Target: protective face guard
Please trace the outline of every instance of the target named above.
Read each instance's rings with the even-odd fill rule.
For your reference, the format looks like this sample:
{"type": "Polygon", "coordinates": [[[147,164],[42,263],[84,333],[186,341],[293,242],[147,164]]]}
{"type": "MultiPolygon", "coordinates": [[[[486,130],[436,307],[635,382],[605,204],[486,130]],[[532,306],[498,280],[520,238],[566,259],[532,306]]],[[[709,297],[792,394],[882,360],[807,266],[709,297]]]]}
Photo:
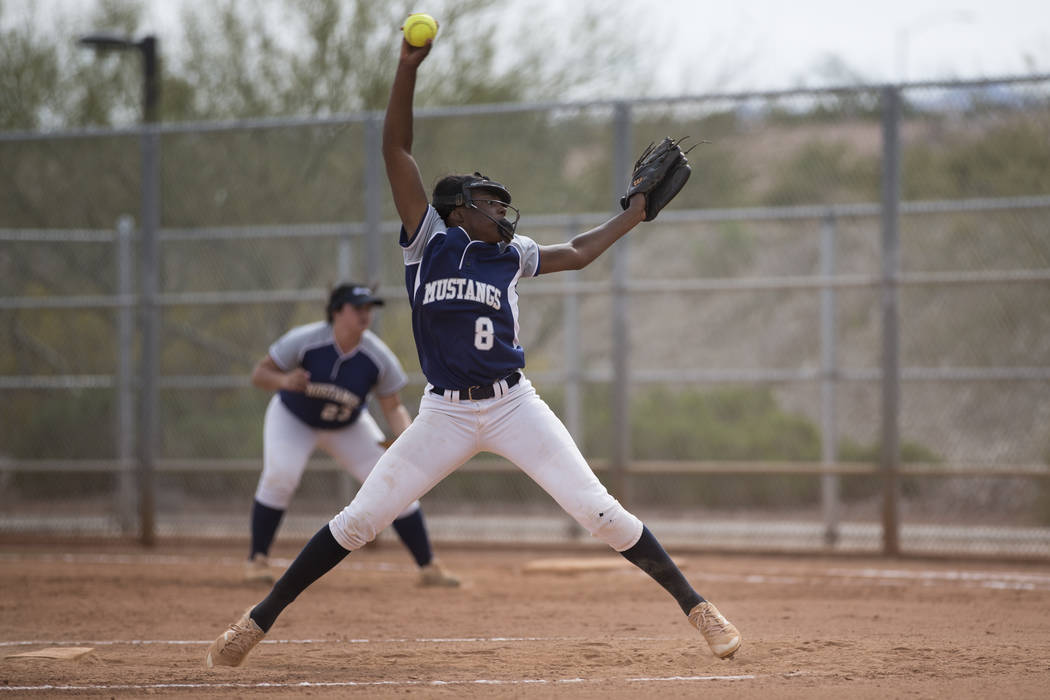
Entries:
{"type": "Polygon", "coordinates": [[[475,209],[497,224],[500,235],[504,240],[509,241],[513,238],[520,215],[516,207],[510,206],[511,196],[508,189],[500,183],[491,180],[475,171],[473,179],[464,182],[461,192],[454,195],[435,197],[433,204],[437,206],[445,205],[454,206],[463,206],[475,209]],[[472,190],[484,190],[495,193],[499,197],[498,201],[506,205],[508,212],[513,214],[513,221],[506,218],[497,220],[486,212],[478,208],[476,203],[483,201],[494,201],[487,198],[477,198],[473,196],[472,190]]]}

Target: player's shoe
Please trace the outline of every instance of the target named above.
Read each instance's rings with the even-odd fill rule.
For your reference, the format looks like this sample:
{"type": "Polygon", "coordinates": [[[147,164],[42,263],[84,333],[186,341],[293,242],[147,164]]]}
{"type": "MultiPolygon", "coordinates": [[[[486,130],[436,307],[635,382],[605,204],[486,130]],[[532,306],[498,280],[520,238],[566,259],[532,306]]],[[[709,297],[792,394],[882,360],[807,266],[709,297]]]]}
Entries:
{"type": "Polygon", "coordinates": [[[235,667],[240,665],[251,650],[264,638],[265,632],[250,617],[250,608],[221,635],[211,644],[206,655],[205,664],[209,669],[215,666],[228,666],[235,667]]]}
{"type": "Polygon", "coordinates": [[[441,563],[436,560],[430,561],[432,562],[420,568],[420,577],[421,585],[431,587],[459,587],[461,584],[460,580],[443,567],[441,563]]]}
{"type": "Polygon", "coordinates": [[[720,658],[731,658],[741,646],[742,638],[737,628],[722,615],[712,603],[705,601],[694,607],[688,614],[689,621],[694,625],[703,636],[714,654],[720,658]]]}
{"type": "Polygon", "coordinates": [[[261,553],[256,553],[245,565],[245,581],[250,582],[256,582],[273,583],[274,579],[274,575],[269,566],[268,557],[261,553]]]}

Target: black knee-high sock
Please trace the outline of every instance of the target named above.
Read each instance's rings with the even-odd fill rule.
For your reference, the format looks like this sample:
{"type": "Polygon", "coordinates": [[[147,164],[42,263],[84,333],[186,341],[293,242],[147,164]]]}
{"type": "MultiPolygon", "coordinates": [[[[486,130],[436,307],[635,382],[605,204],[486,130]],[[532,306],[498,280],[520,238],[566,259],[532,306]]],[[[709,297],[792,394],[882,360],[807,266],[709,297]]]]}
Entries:
{"type": "Polygon", "coordinates": [[[250,617],[267,633],[278,616],[301,592],[345,558],[350,552],[337,543],[326,523],[310,540],[285,572],[276,582],[267,597],[252,609],[250,617]]]}
{"type": "Polygon", "coordinates": [[[395,530],[416,561],[417,565],[424,566],[430,563],[433,557],[432,551],[421,509],[417,509],[413,514],[394,520],[392,524],[395,530]]]}
{"type": "Polygon", "coordinates": [[[257,553],[268,555],[272,543],[285,511],[278,509],[272,508],[253,500],[251,515],[251,547],[250,558],[257,553]]]}
{"type": "Polygon", "coordinates": [[[634,546],[622,552],[623,556],[648,574],[672,595],[686,614],[699,603],[704,602],[704,598],[693,589],[677,566],[649,530],[643,525],[643,531],[640,539],[634,546]]]}

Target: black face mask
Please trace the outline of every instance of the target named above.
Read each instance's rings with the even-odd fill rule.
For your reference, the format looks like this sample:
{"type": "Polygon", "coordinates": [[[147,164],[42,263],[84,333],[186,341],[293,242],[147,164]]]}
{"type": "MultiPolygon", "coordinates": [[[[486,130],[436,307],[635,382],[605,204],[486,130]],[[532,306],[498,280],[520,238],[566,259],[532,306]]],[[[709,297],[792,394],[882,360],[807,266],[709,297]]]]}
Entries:
{"type": "Polygon", "coordinates": [[[499,231],[501,238],[509,242],[513,237],[516,231],[516,227],[520,217],[520,212],[514,207],[501,200],[487,200],[473,199],[467,206],[471,207],[495,223],[499,231]],[[497,202],[506,208],[507,212],[512,215],[513,219],[505,217],[497,219],[484,210],[476,206],[476,202],[497,202]]]}

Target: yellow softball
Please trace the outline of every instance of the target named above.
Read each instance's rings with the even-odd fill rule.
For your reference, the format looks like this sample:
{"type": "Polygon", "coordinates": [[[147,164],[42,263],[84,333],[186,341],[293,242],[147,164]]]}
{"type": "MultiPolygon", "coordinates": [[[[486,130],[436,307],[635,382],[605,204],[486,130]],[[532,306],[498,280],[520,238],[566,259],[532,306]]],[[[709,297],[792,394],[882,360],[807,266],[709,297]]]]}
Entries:
{"type": "Polygon", "coordinates": [[[405,21],[402,28],[406,41],[412,46],[417,47],[421,47],[425,45],[426,41],[435,37],[438,29],[437,21],[431,16],[425,13],[413,13],[405,21]]]}

